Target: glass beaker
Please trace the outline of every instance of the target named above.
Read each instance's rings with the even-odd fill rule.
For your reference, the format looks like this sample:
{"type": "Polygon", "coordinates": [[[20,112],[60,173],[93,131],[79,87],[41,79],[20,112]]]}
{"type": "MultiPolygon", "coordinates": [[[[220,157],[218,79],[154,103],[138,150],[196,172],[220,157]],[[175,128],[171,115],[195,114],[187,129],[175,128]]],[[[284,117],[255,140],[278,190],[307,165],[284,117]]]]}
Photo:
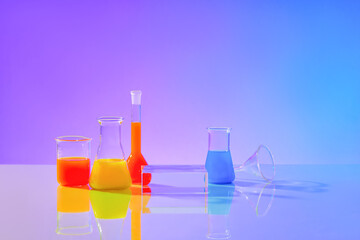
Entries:
{"type": "Polygon", "coordinates": [[[123,121],[123,117],[99,117],[98,121],[100,125],[100,142],[96,158],[91,173],[89,182],[91,187],[95,189],[123,189],[128,188],[131,184],[131,179],[127,164],[124,158],[124,154],[121,142],[121,125],[123,121]]]}
{"type": "MultiPolygon", "coordinates": [[[[128,165],[132,180],[132,183],[137,184],[141,184],[141,167],[148,164],[144,158],[141,151],[141,96],[142,92],[138,90],[136,91],[131,91],[132,108],[131,113],[131,152],[129,157],[127,160],[128,165]]],[[[143,184],[148,185],[151,179],[151,175],[152,174],[148,173],[143,175],[143,184]]]]}
{"type": "Polygon", "coordinates": [[[90,146],[91,138],[84,137],[80,136],[63,136],[55,138],[57,146],[57,180],[59,184],[66,186],[70,186],[85,185],[89,183],[90,165],[90,146]]]}
{"type": "Polygon", "coordinates": [[[222,184],[231,183],[235,178],[234,168],[230,151],[230,132],[231,128],[223,127],[216,128],[210,127],[212,128],[208,128],[209,139],[208,144],[208,152],[205,167],[208,172],[208,183],[222,184]]]}

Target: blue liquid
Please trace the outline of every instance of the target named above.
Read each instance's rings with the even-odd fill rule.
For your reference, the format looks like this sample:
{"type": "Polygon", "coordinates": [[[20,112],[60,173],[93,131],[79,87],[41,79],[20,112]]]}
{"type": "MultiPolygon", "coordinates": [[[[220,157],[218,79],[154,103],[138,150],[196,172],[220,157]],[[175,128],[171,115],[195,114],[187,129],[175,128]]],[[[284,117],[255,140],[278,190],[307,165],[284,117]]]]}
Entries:
{"type": "Polygon", "coordinates": [[[209,183],[222,184],[230,183],[234,181],[235,177],[234,169],[230,151],[208,151],[205,167],[208,173],[208,179],[209,183]]]}
{"type": "Polygon", "coordinates": [[[235,185],[233,184],[209,184],[208,187],[208,213],[212,215],[227,215],[230,213],[230,209],[232,204],[233,197],[235,189],[235,185]]]}

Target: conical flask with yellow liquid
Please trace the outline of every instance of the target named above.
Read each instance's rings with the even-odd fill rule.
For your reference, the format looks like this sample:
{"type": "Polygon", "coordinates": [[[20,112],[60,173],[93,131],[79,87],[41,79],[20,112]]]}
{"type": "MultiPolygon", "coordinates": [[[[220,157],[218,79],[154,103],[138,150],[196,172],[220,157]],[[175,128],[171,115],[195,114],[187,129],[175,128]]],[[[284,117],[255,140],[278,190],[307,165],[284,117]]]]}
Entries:
{"type": "Polygon", "coordinates": [[[91,173],[89,181],[90,186],[94,189],[103,190],[108,190],[125,189],[131,187],[131,178],[127,164],[124,158],[124,154],[121,142],[121,125],[123,121],[123,117],[99,117],[98,121],[100,125],[100,143],[95,161],[91,173]]]}

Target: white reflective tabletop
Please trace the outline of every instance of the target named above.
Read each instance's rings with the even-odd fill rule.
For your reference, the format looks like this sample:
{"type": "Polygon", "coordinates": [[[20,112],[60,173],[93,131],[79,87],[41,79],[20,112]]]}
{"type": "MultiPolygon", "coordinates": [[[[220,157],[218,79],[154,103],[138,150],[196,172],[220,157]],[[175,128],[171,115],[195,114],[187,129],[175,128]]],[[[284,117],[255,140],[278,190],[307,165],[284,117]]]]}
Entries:
{"type": "Polygon", "coordinates": [[[262,239],[360,239],[359,221],[360,217],[360,165],[277,165],[275,180],[270,184],[257,180],[250,180],[238,174],[233,185],[210,185],[204,190],[200,184],[194,182],[194,186],[187,184],[181,187],[185,176],[177,175],[168,175],[163,183],[150,185],[143,193],[137,188],[119,192],[104,192],[91,190],[87,187],[77,188],[59,187],[56,180],[56,166],[48,165],[0,165],[0,239],[8,240],[29,239],[90,239],[116,240],[121,239],[143,240],[152,239],[262,239]],[[171,186],[177,182],[177,187],[171,186]]]}

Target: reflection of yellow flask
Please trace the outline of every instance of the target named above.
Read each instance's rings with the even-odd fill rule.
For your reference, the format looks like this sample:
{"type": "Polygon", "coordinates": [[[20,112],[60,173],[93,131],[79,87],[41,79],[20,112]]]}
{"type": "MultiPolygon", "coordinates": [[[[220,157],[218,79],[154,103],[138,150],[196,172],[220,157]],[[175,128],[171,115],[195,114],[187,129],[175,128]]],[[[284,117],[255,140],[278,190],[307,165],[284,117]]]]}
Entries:
{"type": "Polygon", "coordinates": [[[86,185],[79,187],[71,187],[59,186],[57,190],[57,227],[56,231],[58,234],[69,235],[79,235],[91,233],[92,229],[90,223],[90,214],[89,187],[86,185]]]}
{"type": "Polygon", "coordinates": [[[131,189],[132,194],[130,203],[131,215],[131,239],[134,240],[141,240],[141,213],[142,209],[144,213],[149,211],[145,208],[150,199],[151,193],[151,189],[148,187],[143,187],[143,194],[141,194],[141,186],[135,186],[131,187],[131,189]]]}
{"type": "Polygon", "coordinates": [[[131,196],[131,192],[128,188],[124,190],[110,190],[106,191],[92,190],[90,192],[90,198],[94,213],[96,218],[105,219],[111,219],[124,218],[126,217],[129,204],[131,196]]]}
{"type": "Polygon", "coordinates": [[[100,233],[101,239],[107,240],[118,239],[121,235],[123,221],[127,214],[128,209],[131,196],[131,192],[128,188],[124,190],[110,190],[106,191],[92,190],[90,192],[90,197],[91,203],[98,226],[100,233]]]}

